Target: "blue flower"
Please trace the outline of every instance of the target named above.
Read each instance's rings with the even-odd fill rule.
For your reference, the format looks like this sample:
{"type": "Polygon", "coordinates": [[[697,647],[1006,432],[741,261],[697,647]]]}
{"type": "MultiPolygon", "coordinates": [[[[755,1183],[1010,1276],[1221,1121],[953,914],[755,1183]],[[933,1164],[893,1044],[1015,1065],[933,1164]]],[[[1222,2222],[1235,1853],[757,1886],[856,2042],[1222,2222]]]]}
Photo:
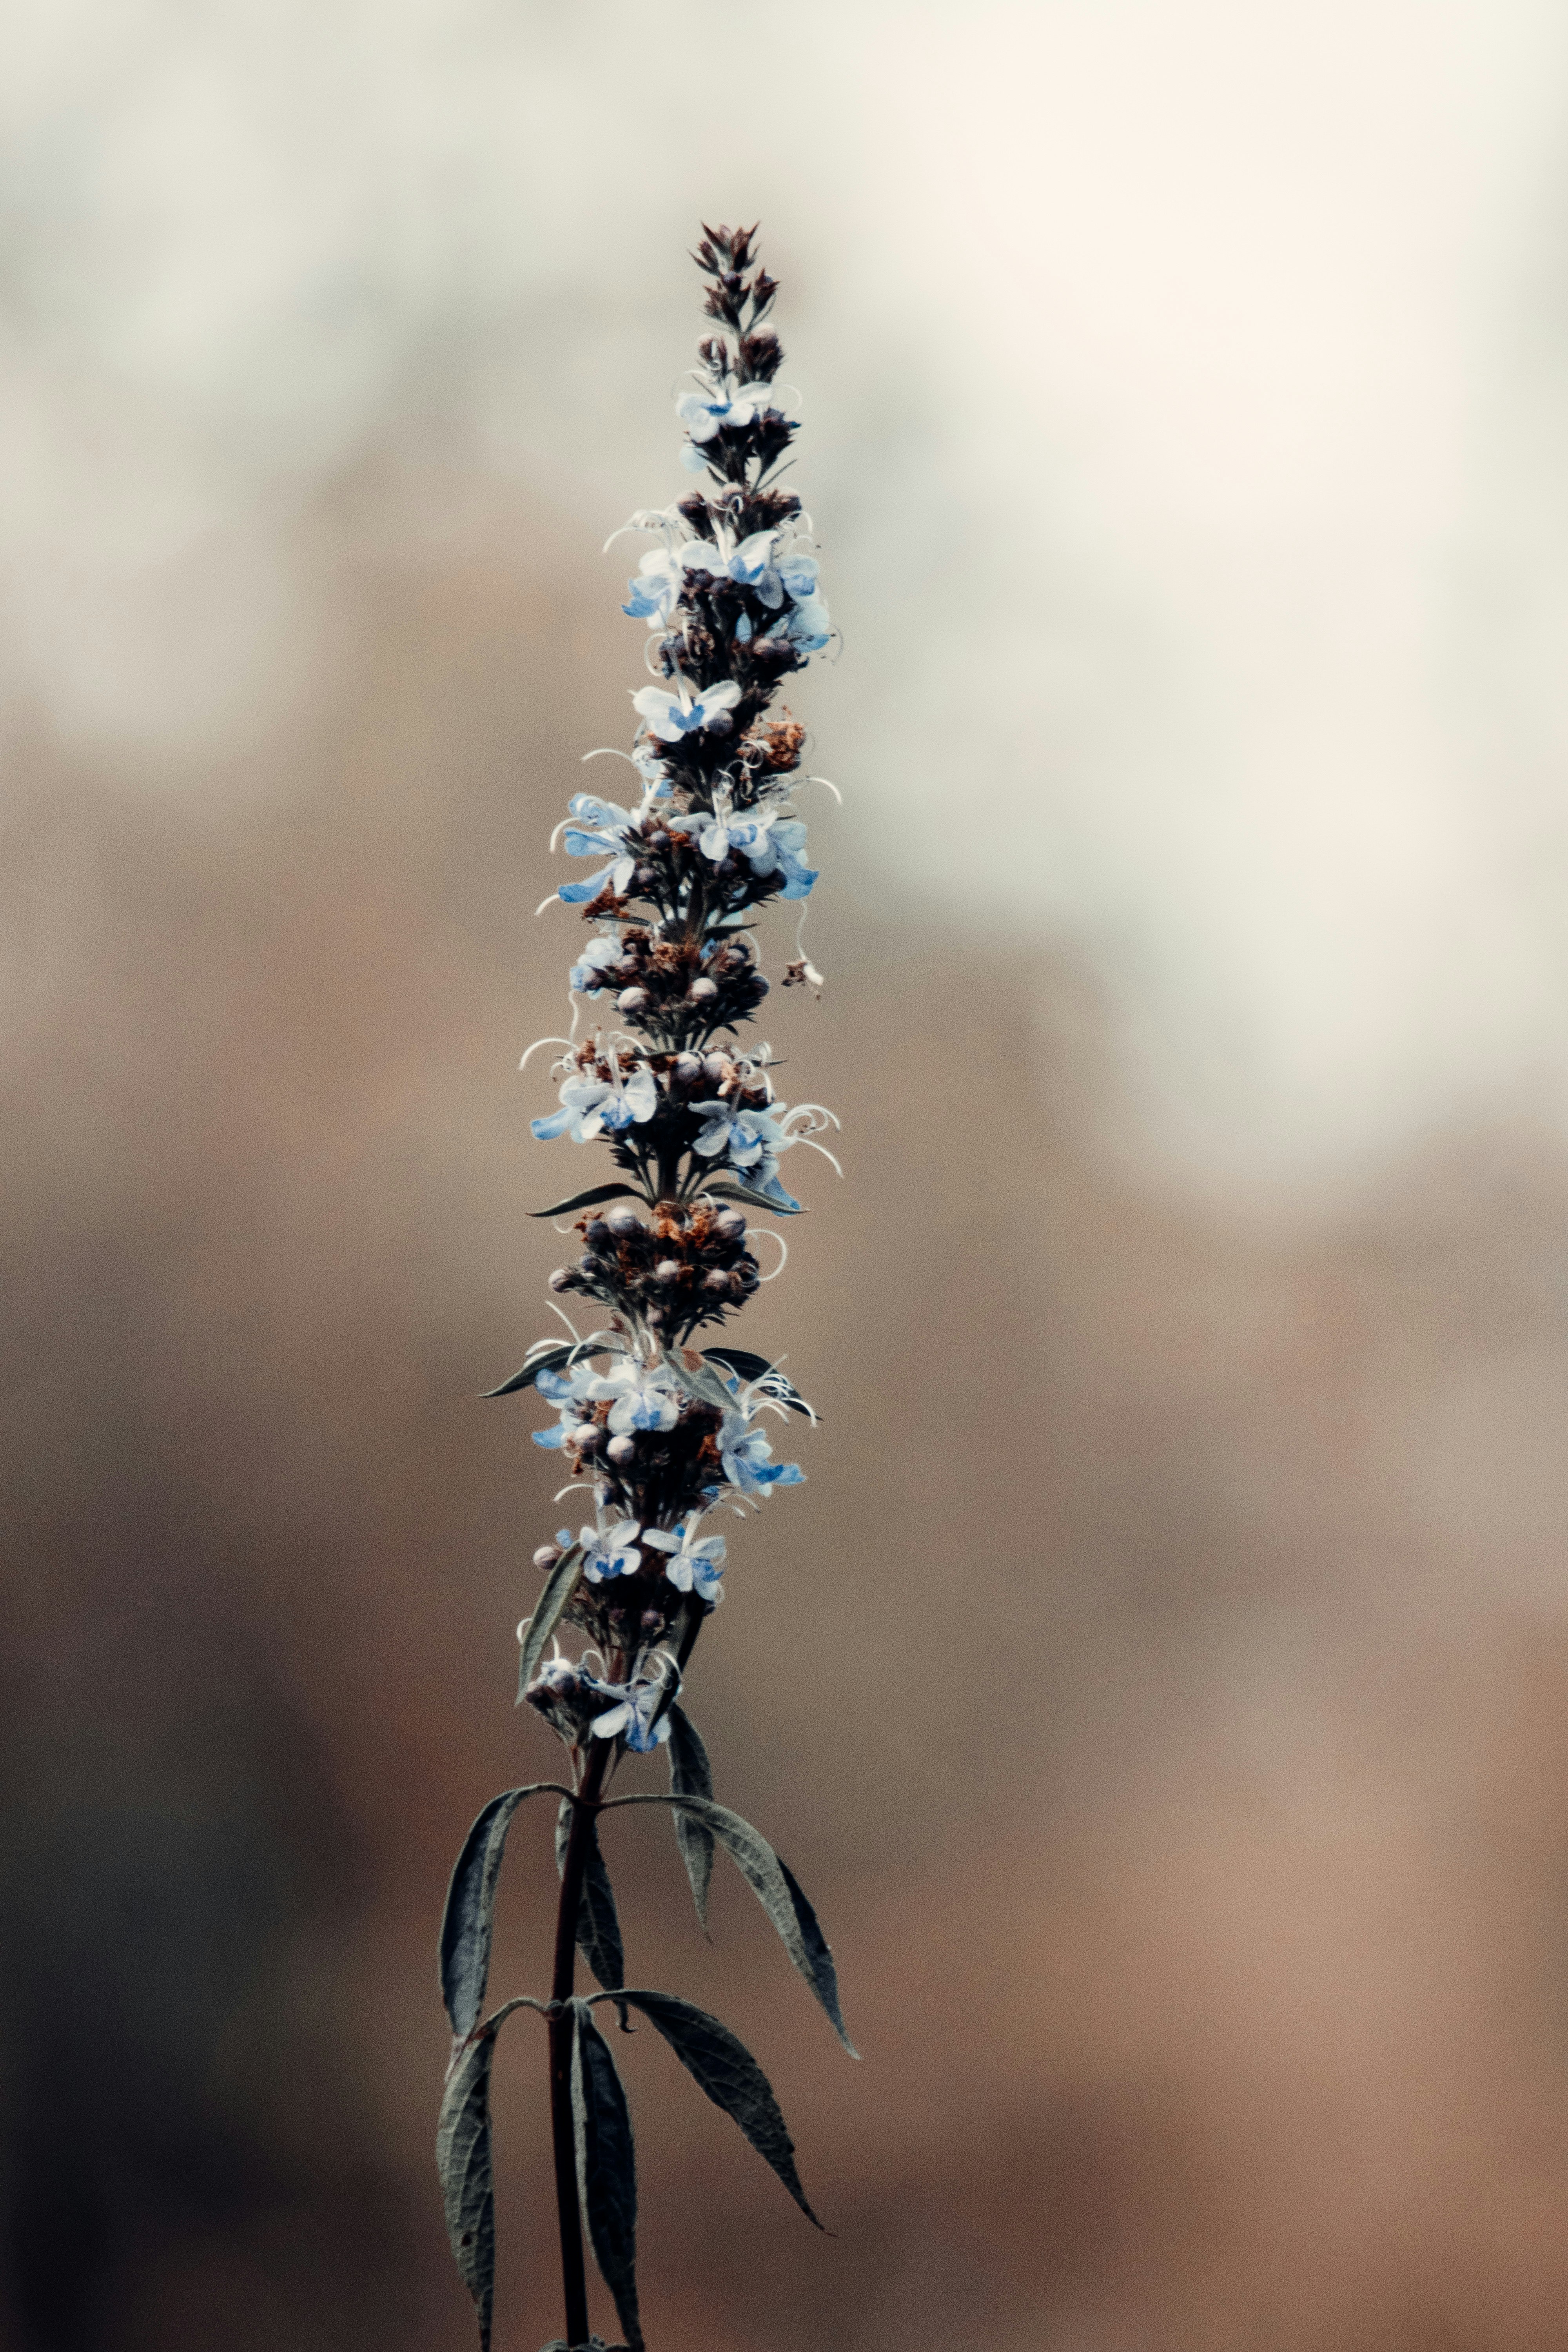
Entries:
{"type": "Polygon", "coordinates": [[[589,1581],[600,1582],[637,1574],[642,1563],[637,1543],[641,1531],[638,1523],[625,1519],[608,1529],[583,1528],[579,1537],[584,1549],[584,1573],[589,1581]]]}
{"type": "Polygon", "coordinates": [[[784,816],[778,807],[759,806],[736,814],[722,786],[716,790],[712,814],[700,812],[669,819],[668,830],[696,835],[701,854],[717,864],[732,852],[744,856],[759,877],[778,873],[784,877],[781,896],[796,900],[808,895],[819,874],[806,866],[802,856],[807,828],[803,821],[784,816]]]}
{"type": "Polygon", "coordinates": [[[650,686],[632,694],[634,708],[658,739],[672,743],[699,730],[710,728],[717,719],[726,717],[741,700],[741,688],[731,681],[721,681],[695,694],[682,678],[679,693],[650,686]]]}
{"type": "Polygon", "coordinates": [[[592,1721],[591,1731],[596,1738],[624,1737],[627,1748],[638,1753],[650,1752],[669,1738],[671,1727],[668,1709],[655,1721],[666,1698],[666,1687],[662,1680],[640,1680],[631,1685],[616,1685],[588,1677],[595,1696],[611,1699],[613,1705],[592,1721]]]}
{"type": "Polygon", "coordinates": [[[673,548],[649,550],[640,560],[638,575],[628,581],[629,600],[621,609],[630,617],[646,618],[654,626],[669,622],[679,602],[688,572],[704,571],[719,574],[724,568],[719,547],[708,541],[692,541],[673,548]]]}
{"type": "Polygon", "coordinates": [[[727,1549],[722,1535],[693,1541],[698,1520],[693,1520],[669,1532],[654,1528],[645,1530],[644,1543],[671,1555],[665,1570],[668,1580],[679,1591],[695,1591],[700,1598],[715,1604],[723,1598],[721,1570],[727,1549]]]}
{"type": "Polygon", "coordinates": [[[791,1139],[783,1134],[772,1114],[773,1105],[766,1109],[742,1108],[721,1097],[693,1101],[689,1108],[707,1122],[697,1136],[691,1148],[704,1159],[727,1155],[731,1165],[744,1170],[786,1148],[791,1139]]]}
{"type": "Polygon", "coordinates": [[[700,445],[710,442],[721,429],[745,428],[770,410],[787,416],[785,405],[776,389],[765,383],[752,383],[730,392],[716,384],[708,391],[681,395],[676,402],[676,415],[687,429],[692,442],[700,445]]]}
{"type": "Polygon", "coordinates": [[[616,1084],[577,1076],[564,1081],[559,1090],[562,1108],[557,1113],[530,1122],[535,1139],[547,1141],[568,1132],[576,1142],[585,1142],[605,1132],[617,1132],[652,1118],[658,1105],[658,1087],[652,1070],[644,1063],[638,1063],[625,1086],[619,1084],[619,1062],[616,1062],[616,1084]]]}
{"type": "Polygon", "coordinates": [[[539,1374],[534,1384],[546,1402],[558,1406],[559,1419],[557,1426],[531,1432],[533,1444],[547,1449],[559,1449],[582,1424],[595,1376],[591,1363],[580,1360],[565,1375],[552,1366],[539,1374]]]}
{"type": "Polygon", "coordinates": [[[796,603],[779,633],[799,650],[807,653],[820,650],[830,642],[831,624],[826,605],[820,596],[812,594],[796,603]]]}
{"type": "Polygon", "coordinates": [[[730,557],[726,569],[735,583],[752,588],[768,610],[775,610],[784,603],[784,584],[775,560],[777,531],[771,530],[754,533],[740,543],[730,557]]]}
{"type": "Polygon", "coordinates": [[[611,856],[615,862],[590,880],[561,886],[557,896],[567,904],[580,904],[596,896],[607,882],[616,896],[624,895],[630,884],[637,862],[636,856],[628,847],[627,835],[633,821],[627,810],[591,794],[578,793],[569,803],[570,816],[576,820],[563,828],[564,848],[571,856],[611,856]]]}
{"type": "Polygon", "coordinates": [[[613,1400],[607,1426],[614,1436],[637,1431],[667,1431],[674,1427],[679,1416],[680,1393],[668,1365],[646,1366],[626,1356],[615,1364],[604,1374],[594,1379],[585,1393],[595,1401],[613,1400]]]}
{"type": "Polygon", "coordinates": [[[777,560],[777,571],[783,587],[794,601],[803,602],[816,595],[819,566],[816,557],[793,549],[781,554],[777,560]]]}
{"type": "Polygon", "coordinates": [[[752,1427],[750,1416],[739,1408],[724,1415],[718,1440],[725,1477],[732,1486],[748,1495],[763,1492],[776,1485],[787,1486],[805,1483],[805,1475],[796,1464],[773,1464],[771,1459],[771,1446],[762,1432],[752,1427]]]}

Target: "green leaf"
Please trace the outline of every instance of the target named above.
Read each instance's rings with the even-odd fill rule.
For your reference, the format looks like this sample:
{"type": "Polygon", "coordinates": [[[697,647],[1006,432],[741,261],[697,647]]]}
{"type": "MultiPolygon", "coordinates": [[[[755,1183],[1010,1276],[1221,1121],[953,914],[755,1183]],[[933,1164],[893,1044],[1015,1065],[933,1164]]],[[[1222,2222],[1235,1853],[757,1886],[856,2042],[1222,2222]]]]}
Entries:
{"type": "Polygon", "coordinates": [[[620,1197],[637,1197],[651,1204],[645,1191],[631,1184],[612,1181],[586,1190],[540,1212],[528,1213],[531,1217],[542,1219],[568,1213],[620,1197]]]}
{"type": "Polygon", "coordinates": [[[548,1576],[521,1644],[520,1663],[519,1705],[537,1671],[551,1636],[562,1620],[579,1581],[583,1556],[581,1545],[574,1545],[564,1553],[548,1576]]]}
{"type": "Polygon", "coordinates": [[[643,2352],[636,2281],[637,2184],[633,2140],[625,2095],[608,2045],[596,2031],[587,2001],[578,1999],[572,2002],[574,2021],[572,2089],[580,2191],[595,2262],[613,2296],[631,2352],[643,2352]]]}
{"type": "Polygon", "coordinates": [[[678,1997],[654,1991],[626,1990],[621,1998],[647,2016],[710,2099],[731,2116],[754,2148],[772,2168],[806,2217],[818,2228],[823,2227],[805,2197],[794,2159],[794,2145],[765,2075],[740,2040],[714,2017],[678,1997]]]}
{"type": "Polygon", "coordinates": [[[530,1359],[517,1373],[495,1389],[481,1393],[481,1401],[487,1401],[524,1391],[533,1386],[542,1371],[554,1369],[571,1354],[573,1343],[569,1341],[550,1346],[536,1354],[531,1353],[530,1359]]]}
{"type": "Polygon", "coordinates": [[[494,2200],[489,2091],[496,2032],[489,2026],[459,2049],[447,2078],[437,2127],[437,2158],[449,2241],[460,2274],[477,2307],[481,2352],[489,2352],[492,2317],[495,2256],[494,2200]]]}
{"type": "Polygon", "coordinates": [[[531,1794],[546,1791],[565,1795],[559,1783],[539,1783],[501,1793],[486,1805],[471,1826],[450,1880],[440,1935],[439,1965],[443,2000],[454,2035],[464,2037],[473,2031],[482,2010],[488,1977],[492,1937],[494,1892],[511,1819],[520,1804],[531,1794]]]}
{"type": "MultiPolygon", "coordinates": [[[[677,1702],[668,1709],[671,1731],[668,1746],[671,1792],[678,1794],[712,1800],[711,1770],[704,1744],[690,1719],[677,1702]]],[[[689,1878],[700,1922],[706,1931],[710,1885],[714,1853],[714,1837],[710,1829],[679,1807],[672,1814],[677,1841],[689,1878]]]]}
{"type": "Polygon", "coordinates": [[[807,1213],[803,1209],[790,1209],[784,1203],[754,1189],[735,1181],[717,1181],[703,1186],[704,1192],[711,1196],[739,1201],[780,1215],[793,1215],[807,1213]]]}
{"type": "Polygon", "coordinates": [[[751,1885],[779,1933],[793,1961],[822,2005],[848,2055],[859,2057],[848,2039],[840,2011],[833,1958],[814,1911],[791,1874],[759,1832],[733,1812],[711,1801],[676,1793],[639,1792],[609,1800],[600,1811],[638,1804],[664,1804],[680,1808],[709,1827],[751,1885]]]}
{"type": "Polygon", "coordinates": [[[776,1399],[789,1409],[809,1419],[814,1418],[810,1408],[791,1383],[764,1359],[749,1351],[728,1347],[715,1347],[701,1351],[708,1360],[724,1364],[744,1381],[752,1382],[771,1373],[776,1399]]]}
{"type": "MultiPolygon", "coordinates": [[[[613,1991],[625,1981],[624,1948],[612,1886],[599,1845],[596,1824],[590,1818],[586,1826],[588,1851],[576,1929],[576,1941],[599,1985],[613,1991]]],[[[558,1871],[563,1875],[574,1807],[563,1801],[558,1811],[555,1835],[555,1851],[558,1871]]]]}

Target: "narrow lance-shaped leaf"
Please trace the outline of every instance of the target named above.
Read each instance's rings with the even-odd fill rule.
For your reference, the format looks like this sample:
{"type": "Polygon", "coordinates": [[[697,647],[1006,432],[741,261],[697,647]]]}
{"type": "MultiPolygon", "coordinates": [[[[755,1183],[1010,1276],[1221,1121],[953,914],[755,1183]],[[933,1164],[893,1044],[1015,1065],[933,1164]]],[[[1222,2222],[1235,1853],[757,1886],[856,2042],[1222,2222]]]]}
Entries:
{"type": "Polygon", "coordinates": [[[438,2120],[437,2156],[449,2242],[460,2273],[477,2308],[481,2352],[489,2352],[492,2318],[495,2254],[494,2201],[489,2093],[495,2034],[489,2028],[459,2050],[447,2079],[438,2120]]]}
{"type": "Polygon", "coordinates": [[[675,1995],[628,1988],[621,1997],[646,2014],[708,2096],[734,2120],[752,2145],[771,2167],[808,2219],[822,2228],[803,2192],[794,2159],[794,2145],[766,2076],[740,2040],[716,2018],[675,1995]]]}
{"type": "MultiPolygon", "coordinates": [[[[706,1749],[694,1724],[677,1702],[669,1709],[671,1731],[668,1748],[671,1792],[711,1801],[712,1779],[706,1749]]],[[[688,1874],[700,1923],[706,1931],[710,1887],[714,1853],[714,1836],[710,1827],[679,1806],[672,1811],[677,1843],[688,1874]]]]}
{"type": "Polygon", "coordinates": [[[568,1213],[620,1197],[632,1197],[647,1200],[647,1192],[636,1186],[615,1180],[588,1189],[543,1210],[528,1213],[532,1217],[542,1219],[568,1213]]]}
{"type": "Polygon", "coordinates": [[[558,1783],[540,1783],[507,1791],[490,1801],[477,1817],[461,1849],[449,1885],[440,1935],[439,1961],[442,1993],[452,2032],[460,2038],[471,2032],[480,2015],[487,1985],[492,1937],[494,1892],[511,1819],[519,1805],[534,1792],[563,1793],[558,1783]]]}
{"type": "Polygon", "coordinates": [[[492,2315],[495,2253],[493,2173],[489,2094],[495,2040],[500,2024],[515,2010],[525,2007],[545,2015],[544,2005],[524,1996],[505,2003],[472,2038],[458,2045],[447,2074],[438,2121],[436,2155],[449,2240],[458,2268],[474,2301],[479,2321],[481,2352],[489,2352],[492,2315]]]}
{"type": "Polygon", "coordinates": [[[713,1801],[673,1793],[639,1792],[610,1800],[602,1811],[650,1803],[679,1807],[710,1828],[750,1884],[777,1929],[790,1957],[826,2011],[847,2053],[859,2056],[848,2039],[840,2011],[833,1958],[814,1911],[794,1878],[761,1833],[738,1815],[713,1801]]]}
{"type": "Polygon", "coordinates": [[[520,1658],[519,1705],[538,1670],[551,1637],[563,1618],[577,1585],[581,1572],[583,1554],[581,1545],[572,1545],[549,1573],[522,1640],[520,1658]]]}
{"type": "MultiPolygon", "coordinates": [[[[625,1973],[624,1948],[612,1886],[599,1845],[596,1825],[590,1818],[585,1827],[588,1848],[576,1929],[576,1940],[598,1984],[613,1991],[623,1984],[625,1973]]],[[[563,1874],[574,1807],[563,1801],[557,1813],[555,1849],[558,1870],[563,1874]]]]}
{"type": "Polygon", "coordinates": [[[535,1384],[541,1372],[553,1369],[563,1362],[572,1351],[572,1341],[558,1343],[531,1355],[520,1370],[498,1387],[481,1393],[481,1401],[488,1401],[525,1391],[535,1384]]]}
{"type": "Polygon", "coordinates": [[[739,1201],[780,1215],[794,1215],[806,1213],[803,1208],[792,1206],[742,1183],[731,1181],[717,1181],[706,1184],[703,1191],[713,1196],[739,1201]]]}
{"type": "Polygon", "coordinates": [[[574,2000],[572,2088],[580,2192],[595,2263],[613,2296],[630,2352],[643,2352],[636,2281],[637,2183],[633,2141],[626,2099],[609,2047],[598,2032],[586,2000],[574,2000]]]}

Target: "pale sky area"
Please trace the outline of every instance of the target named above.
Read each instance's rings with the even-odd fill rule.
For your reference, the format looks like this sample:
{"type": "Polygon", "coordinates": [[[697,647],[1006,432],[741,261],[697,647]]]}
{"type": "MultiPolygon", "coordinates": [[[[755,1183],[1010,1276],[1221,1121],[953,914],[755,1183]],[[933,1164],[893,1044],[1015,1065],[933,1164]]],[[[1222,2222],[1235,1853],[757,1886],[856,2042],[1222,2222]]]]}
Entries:
{"type": "Polygon", "coordinates": [[[1149,1131],[1176,1163],[1221,1180],[1345,1178],[1422,1134],[1501,1113],[1568,1120],[1568,20],[1540,0],[1052,0],[1036,5],[528,6],[516,0],[57,0],[45,11],[10,4],[0,105],[0,696],[171,792],[307,684],[316,593],[291,519],[384,415],[422,400],[459,419],[487,462],[563,509],[593,550],[629,509],[681,493],[670,398],[692,343],[695,219],[759,216],[786,291],[780,320],[806,420],[797,478],[818,523],[844,660],[803,699],[863,845],[912,906],[939,896],[967,922],[1088,958],[1121,1012],[1149,1131]]]}

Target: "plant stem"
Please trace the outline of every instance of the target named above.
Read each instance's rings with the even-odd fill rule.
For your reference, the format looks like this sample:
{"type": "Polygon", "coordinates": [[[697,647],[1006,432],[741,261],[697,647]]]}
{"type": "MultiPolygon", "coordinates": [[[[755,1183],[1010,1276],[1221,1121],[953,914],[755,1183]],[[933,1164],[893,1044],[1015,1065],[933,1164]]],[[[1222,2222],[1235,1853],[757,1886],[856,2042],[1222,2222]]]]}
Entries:
{"type": "Polygon", "coordinates": [[[574,2022],[570,2003],[574,1990],[577,1925],[590,1841],[594,1833],[599,1795],[615,1742],[595,1741],[584,1770],[578,1803],[574,1805],[563,1870],[553,1965],[550,2032],[551,2107],[565,2311],[565,2339],[572,2348],[588,2344],[589,2322],[571,2086],[574,2022]]]}

